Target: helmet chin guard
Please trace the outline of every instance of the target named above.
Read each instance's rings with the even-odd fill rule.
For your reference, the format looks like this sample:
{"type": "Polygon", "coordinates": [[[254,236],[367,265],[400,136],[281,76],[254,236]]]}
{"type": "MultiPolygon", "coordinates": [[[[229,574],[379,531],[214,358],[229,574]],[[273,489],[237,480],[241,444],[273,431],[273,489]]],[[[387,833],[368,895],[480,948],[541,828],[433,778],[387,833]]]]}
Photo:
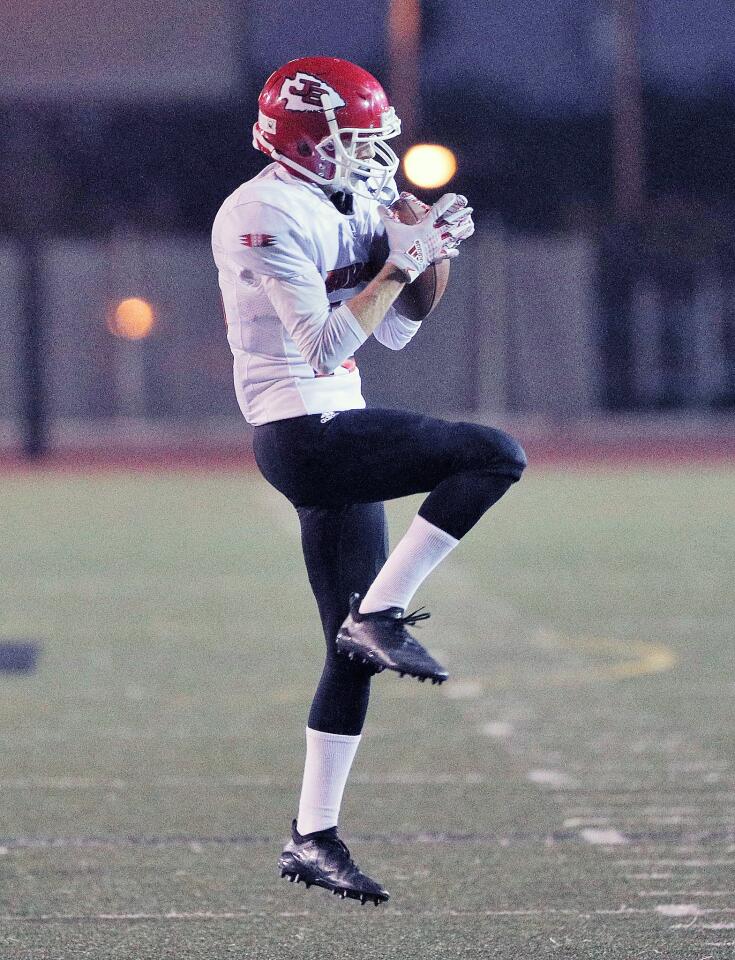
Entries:
{"type": "Polygon", "coordinates": [[[269,77],[259,99],[259,117],[253,128],[253,146],[292,170],[299,176],[323,187],[327,192],[342,191],[376,200],[388,197],[387,187],[398,167],[398,157],[385,141],[400,134],[401,124],[377,79],[356,65],[333,58],[313,57],[292,61],[269,77]]]}

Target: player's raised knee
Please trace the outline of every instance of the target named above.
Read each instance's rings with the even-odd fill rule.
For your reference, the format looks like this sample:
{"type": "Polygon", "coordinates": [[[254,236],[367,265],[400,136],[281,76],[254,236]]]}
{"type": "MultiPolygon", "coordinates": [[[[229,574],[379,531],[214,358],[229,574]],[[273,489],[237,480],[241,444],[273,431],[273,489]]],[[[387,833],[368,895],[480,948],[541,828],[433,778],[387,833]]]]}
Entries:
{"type": "Polygon", "coordinates": [[[503,472],[508,474],[518,481],[527,465],[527,456],[522,446],[515,438],[501,430],[493,430],[493,444],[494,465],[496,469],[501,468],[503,472]]]}
{"type": "Polygon", "coordinates": [[[517,473],[519,479],[528,464],[527,456],[524,449],[516,439],[508,435],[511,446],[511,462],[514,469],[517,473]]]}

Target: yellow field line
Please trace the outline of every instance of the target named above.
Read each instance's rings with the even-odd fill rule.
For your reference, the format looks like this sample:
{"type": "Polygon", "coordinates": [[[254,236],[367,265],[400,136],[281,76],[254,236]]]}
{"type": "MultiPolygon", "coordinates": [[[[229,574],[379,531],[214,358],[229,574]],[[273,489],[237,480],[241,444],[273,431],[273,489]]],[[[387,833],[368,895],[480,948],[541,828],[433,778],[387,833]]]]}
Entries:
{"type": "Polygon", "coordinates": [[[586,654],[600,654],[613,658],[617,658],[617,662],[593,665],[585,674],[591,673],[600,678],[615,679],[648,675],[667,671],[673,669],[680,659],[678,653],[665,645],[638,640],[628,640],[597,637],[569,637],[545,631],[545,635],[559,648],[586,654]]]}

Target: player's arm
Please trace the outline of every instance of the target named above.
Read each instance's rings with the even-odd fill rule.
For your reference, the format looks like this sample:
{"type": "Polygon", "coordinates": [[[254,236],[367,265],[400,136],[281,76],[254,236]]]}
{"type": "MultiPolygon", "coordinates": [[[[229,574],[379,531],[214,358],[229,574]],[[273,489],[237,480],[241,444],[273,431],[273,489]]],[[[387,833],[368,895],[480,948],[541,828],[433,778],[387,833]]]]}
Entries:
{"type": "Polygon", "coordinates": [[[431,207],[425,206],[425,215],[417,223],[405,224],[387,207],[381,206],[378,210],[388,240],[389,252],[386,264],[364,290],[349,302],[350,306],[358,321],[368,333],[375,333],[386,346],[397,349],[405,345],[418,328],[419,324],[397,315],[393,324],[383,324],[387,313],[406,283],[413,282],[430,264],[442,259],[450,259],[458,256],[458,244],[472,234],[474,227],[466,198],[453,194],[445,194],[431,207]]]}
{"type": "Polygon", "coordinates": [[[329,374],[354,353],[369,335],[360,325],[347,304],[332,308],[328,299],[324,282],[316,266],[316,255],[300,224],[284,211],[258,202],[248,202],[234,209],[215,226],[217,241],[226,251],[232,265],[241,278],[261,285],[282,324],[308,364],[318,373],[329,374]]]}
{"type": "Polygon", "coordinates": [[[388,262],[365,289],[347,302],[335,307],[330,306],[323,279],[315,266],[315,253],[298,222],[283,211],[258,202],[249,202],[236,208],[217,227],[219,242],[227,244],[227,250],[241,276],[244,270],[260,283],[284,327],[306,361],[318,373],[329,374],[359,348],[381,322],[407,282],[405,272],[388,262]]]}
{"type": "Polygon", "coordinates": [[[395,351],[403,349],[413,338],[421,327],[422,322],[418,320],[411,320],[400,313],[394,305],[386,314],[383,320],[373,332],[375,339],[384,346],[395,351]]]}
{"type": "MultiPolygon", "coordinates": [[[[316,267],[315,254],[298,222],[283,211],[258,202],[249,202],[238,207],[216,224],[217,242],[224,247],[240,277],[250,275],[255,283],[259,281],[284,327],[306,361],[318,373],[329,374],[355,352],[379,324],[405,284],[416,276],[432,261],[424,258],[429,250],[436,260],[453,253],[444,251],[444,241],[435,239],[432,244],[427,243],[428,229],[425,220],[406,228],[413,233],[400,232],[396,241],[391,242],[391,229],[387,227],[391,251],[386,265],[361,293],[348,302],[332,309],[329,303],[324,282],[316,267]]],[[[440,230],[438,221],[433,230],[440,230]]]]}
{"type": "Polygon", "coordinates": [[[348,302],[349,308],[363,331],[368,335],[374,332],[384,319],[386,314],[403,289],[407,282],[405,274],[392,263],[387,262],[365,288],[348,302]]]}
{"type": "Polygon", "coordinates": [[[334,308],[329,303],[324,282],[313,263],[310,268],[305,265],[302,274],[291,278],[262,277],[263,287],[281,322],[303,357],[317,373],[326,374],[333,372],[342,362],[353,355],[369,336],[369,331],[364,330],[346,302],[334,308]]]}

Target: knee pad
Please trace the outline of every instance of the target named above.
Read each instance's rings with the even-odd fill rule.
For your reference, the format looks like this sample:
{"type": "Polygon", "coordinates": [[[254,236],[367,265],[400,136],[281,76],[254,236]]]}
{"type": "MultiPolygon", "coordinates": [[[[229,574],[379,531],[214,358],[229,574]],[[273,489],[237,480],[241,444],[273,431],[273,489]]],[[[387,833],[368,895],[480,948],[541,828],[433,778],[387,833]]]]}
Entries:
{"type": "Polygon", "coordinates": [[[528,463],[526,454],[520,443],[514,438],[508,434],[503,434],[506,442],[505,457],[516,480],[520,478],[528,463]]]}
{"type": "Polygon", "coordinates": [[[492,428],[487,428],[487,446],[488,466],[496,473],[501,473],[512,477],[515,482],[520,478],[528,462],[524,449],[516,439],[504,431],[492,428]]]}

